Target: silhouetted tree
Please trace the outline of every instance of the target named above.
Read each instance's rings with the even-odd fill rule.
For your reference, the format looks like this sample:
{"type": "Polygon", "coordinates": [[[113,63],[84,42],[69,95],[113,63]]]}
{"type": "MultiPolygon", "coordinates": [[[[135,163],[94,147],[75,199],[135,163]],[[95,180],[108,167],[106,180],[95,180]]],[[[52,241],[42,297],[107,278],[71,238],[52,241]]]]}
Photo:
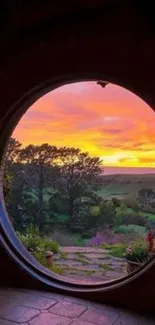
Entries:
{"type": "Polygon", "coordinates": [[[138,194],[138,202],[141,204],[139,205],[145,206],[150,205],[155,202],[155,193],[152,189],[148,188],[144,188],[144,189],[139,190],[137,194],[138,194]]]}
{"type": "Polygon", "coordinates": [[[67,193],[69,205],[69,212],[71,219],[73,218],[75,201],[80,198],[88,197],[91,192],[96,190],[99,186],[99,176],[103,173],[102,160],[98,157],[91,157],[88,153],[84,153],[78,148],[68,148],[64,147],[59,149],[59,160],[60,176],[62,179],[62,183],[61,185],[64,191],[67,193]]]}
{"type": "Polygon", "coordinates": [[[37,194],[38,202],[37,215],[38,213],[38,226],[41,231],[43,230],[44,224],[44,189],[48,187],[49,183],[52,182],[52,177],[55,177],[56,167],[53,171],[52,166],[53,161],[58,157],[57,149],[55,146],[51,146],[48,144],[43,144],[41,145],[29,145],[21,150],[19,154],[18,161],[24,165],[26,169],[25,179],[25,183],[29,185],[29,188],[35,188],[37,194]]]}

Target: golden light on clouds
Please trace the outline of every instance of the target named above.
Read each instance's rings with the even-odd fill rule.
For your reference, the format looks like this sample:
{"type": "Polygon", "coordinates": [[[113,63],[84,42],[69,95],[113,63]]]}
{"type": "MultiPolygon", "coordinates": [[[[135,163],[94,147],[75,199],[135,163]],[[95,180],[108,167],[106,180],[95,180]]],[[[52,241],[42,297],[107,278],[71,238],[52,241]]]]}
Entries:
{"type": "Polygon", "coordinates": [[[39,144],[48,142],[53,145],[62,146],[70,146],[78,147],[94,156],[100,156],[103,160],[105,166],[134,167],[155,167],[155,115],[151,108],[139,98],[130,92],[121,87],[110,84],[103,88],[94,82],[80,82],[60,87],[44,96],[33,105],[29,109],[23,117],[12,135],[25,145],[30,143],[39,144]]]}

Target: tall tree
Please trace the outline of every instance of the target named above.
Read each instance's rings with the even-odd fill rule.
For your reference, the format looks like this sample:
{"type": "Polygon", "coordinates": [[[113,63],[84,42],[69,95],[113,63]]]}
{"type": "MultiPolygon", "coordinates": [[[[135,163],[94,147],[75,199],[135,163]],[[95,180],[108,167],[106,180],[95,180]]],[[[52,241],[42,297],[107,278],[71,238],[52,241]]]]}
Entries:
{"type": "Polygon", "coordinates": [[[137,194],[138,194],[138,202],[141,203],[139,204],[143,206],[152,205],[155,201],[155,193],[152,189],[148,188],[142,188],[144,189],[139,190],[137,194]]]}
{"type": "Polygon", "coordinates": [[[38,208],[37,210],[38,216],[37,220],[39,229],[42,231],[44,224],[44,189],[47,187],[54,177],[54,173],[55,169],[52,165],[53,161],[57,158],[57,148],[48,144],[44,144],[40,145],[29,145],[21,150],[19,154],[18,161],[24,165],[26,169],[25,180],[25,184],[28,184],[28,188],[35,189],[38,199],[38,208]]]}
{"type": "Polygon", "coordinates": [[[11,194],[13,177],[13,166],[16,162],[18,158],[19,153],[21,148],[21,143],[15,139],[16,138],[11,137],[8,142],[6,148],[4,156],[4,163],[3,161],[4,167],[4,176],[3,187],[4,197],[7,203],[9,198],[11,194]]]}
{"type": "Polygon", "coordinates": [[[22,144],[14,138],[12,137],[11,137],[8,142],[6,148],[5,153],[4,157],[5,155],[5,162],[7,166],[9,164],[17,161],[19,153],[21,149],[21,146],[22,144]]]}
{"type": "Polygon", "coordinates": [[[59,159],[58,159],[60,171],[60,176],[62,180],[61,184],[64,191],[67,193],[69,205],[69,213],[72,220],[74,213],[74,209],[75,201],[80,198],[88,197],[90,192],[94,191],[98,188],[99,184],[99,177],[103,171],[102,162],[99,157],[91,157],[87,152],[83,153],[79,148],[69,148],[63,147],[59,149],[59,159]]]}

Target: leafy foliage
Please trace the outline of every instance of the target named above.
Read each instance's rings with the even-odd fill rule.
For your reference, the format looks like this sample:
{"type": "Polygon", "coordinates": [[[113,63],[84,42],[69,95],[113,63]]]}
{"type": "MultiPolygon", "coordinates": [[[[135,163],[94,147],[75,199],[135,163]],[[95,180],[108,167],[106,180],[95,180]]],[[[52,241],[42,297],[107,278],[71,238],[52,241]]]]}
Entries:
{"type": "Polygon", "coordinates": [[[139,241],[132,243],[133,244],[129,247],[131,248],[127,250],[126,255],[126,259],[129,261],[140,263],[143,263],[147,261],[150,257],[148,250],[147,244],[143,241],[139,241]]]}
{"type": "Polygon", "coordinates": [[[125,256],[125,252],[128,246],[128,244],[126,243],[119,243],[112,245],[105,244],[101,247],[108,249],[110,254],[111,255],[115,257],[123,258],[125,256]]]}
{"type": "Polygon", "coordinates": [[[69,229],[77,232],[91,226],[90,200],[93,197],[94,204],[96,199],[94,191],[99,188],[99,175],[103,172],[103,168],[101,168],[102,162],[98,157],[90,157],[88,153],[83,153],[80,149],[63,147],[59,148],[47,144],[43,144],[38,146],[30,145],[24,148],[14,139],[11,137],[6,155],[7,166],[9,175],[12,175],[12,187],[11,196],[7,205],[8,211],[11,216],[16,230],[22,231],[32,224],[38,227],[41,233],[50,233],[50,229],[57,225],[64,227],[65,226],[69,229]],[[90,219],[85,217],[90,215],[90,219]]]}
{"type": "Polygon", "coordinates": [[[28,228],[27,227],[25,234],[21,234],[20,232],[17,232],[17,235],[20,240],[27,249],[29,251],[33,253],[34,252],[40,251],[45,252],[49,250],[53,252],[53,253],[57,253],[59,249],[59,245],[57,242],[50,240],[46,238],[43,238],[40,236],[38,228],[37,228],[32,225],[28,228]]]}
{"type": "Polygon", "coordinates": [[[137,195],[138,197],[138,201],[141,206],[151,206],[154,202],[155,204],[155,191],[154,193],[153,189],[148,188],[144,188],[140,190],[139,190],[137,194],[139,195],[137,195]]]}
{"type": "Polygon", "coordinates": [[[135,234],[143,236],[146,232],[146,228],[142,226],[134,225],[122,225],[118,227],[115,230],[116,233],[121,234],[135,234]]]}

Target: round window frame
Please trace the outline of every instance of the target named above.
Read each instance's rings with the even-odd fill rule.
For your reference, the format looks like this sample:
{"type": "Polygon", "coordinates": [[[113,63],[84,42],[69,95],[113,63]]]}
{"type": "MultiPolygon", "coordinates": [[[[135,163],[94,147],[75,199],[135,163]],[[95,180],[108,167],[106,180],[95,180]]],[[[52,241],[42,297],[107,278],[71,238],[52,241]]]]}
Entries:
{"type": "MultiPolygon", "coordinates": [[[[10,221],[5,205],[5,202],[3,194],[3,159],[6,146],[9,138],[22,117],[33,103],[34,104],[41,97],[55,89],[69,83],[89,81],[104,80],[102,77],[97,75],[95,78],[94,76],[75,78],[69,76],[56,81],[50,80],[34,88],[19,100],[12,108],[12,114],[8,124],[4,131],[4,146],[1,152],[1,178],[0,187],[1,199],[0,204],[1,226],[2,230],[1,237],[1,242],[6,251],[11,257],[24,271],[28,273],[34,278],[49,287],[64,290],[68,292],[77,292],[84,293],[104,291],[109,291],[120,287],[132,281],[145,272],[155,264],[155,257],[153,257],[144,265],[132,273],[122,278],[101,283],[93,284],[87,283],[83,284],[78,281],[62,276],[50,271],[39,263],[37,261],[26,249],[19,240],[10,221]]],[[[135,93],[130,89],[121,84],[113,80],[109,82],[107,81],[104,82],[115,84],[135,93]]],[[[142,100],[142,98],[138,95],[142,100]]]]}

